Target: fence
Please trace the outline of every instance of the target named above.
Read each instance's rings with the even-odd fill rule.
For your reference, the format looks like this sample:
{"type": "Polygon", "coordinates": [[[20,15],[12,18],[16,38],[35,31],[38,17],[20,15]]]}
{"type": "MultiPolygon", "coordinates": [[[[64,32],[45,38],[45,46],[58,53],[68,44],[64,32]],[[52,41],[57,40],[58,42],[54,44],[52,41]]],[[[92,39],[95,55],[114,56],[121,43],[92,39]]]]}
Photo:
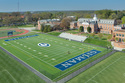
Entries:
{"type": "MultiPolygon", "coordinates": [[[[28,65],[24,62],[16,57],[6,50],[4,48],[0,47],[0,49],[2,49],[4,51],[16,60],[22,64],[37,75],[38,76],[44,80],[48,83],[63,83],[71,79],[84,71],[97,63],[103,60],[112,54],[116,52],[117,51],[113,51],[107,54],[107,51],[106,54],[107,55],[95,57],[96,61],[95,59],[94,61],[90,63],[85,66],[82,66],[85,65],[85,62],[83,65],[78,66],[78,67],[71,70],[70,71],[68,70],[69,71],[65,73],[61,71],[62,72],[57,73],[56,75],[52,75],[48,73],[44,70],[40,69],[42,70],[38,70],[41,72],[39,72],[30,66],[28,65]],[[55,81],[56,81],[58,82],[53,82],[51,79],[53,79],[55,81]],[[48,78],[52,78],[50,79],[48,78]],[[58,79],[59,81],[57,81],[58,79]],[[99,59],[96,59],[97,58],[99,59]],[[42,73],[44,74],[41,74],[42,73]],[[60,77],[57,77],[58,76],[60,77]],[[65,78],[62,78],[63,77],[65,78]]],[[[86,63],[87,63],[90,61],[88,60],[86,63]]]]}
{"type": "Polygon", "coordinates": [[[94,61],[83,67],[69,75],[60,80],[54,83],[64,83],[69,80],[81,73],[94,65],[103,60],[109,56],[116,52],[116,51],[113,50],[113,51],[101,57],[94,61]]]}
{"type": "Polygon", "coordinates": [[[46,82],[49,83],[53,83],[52,80],[47,77],[36,70],[21,60],[16,57],[6,50],[4,48],[0,47],[0,49],[1,49],[9,55],[19,62],[27,68],[38,76],[46,82]]]}

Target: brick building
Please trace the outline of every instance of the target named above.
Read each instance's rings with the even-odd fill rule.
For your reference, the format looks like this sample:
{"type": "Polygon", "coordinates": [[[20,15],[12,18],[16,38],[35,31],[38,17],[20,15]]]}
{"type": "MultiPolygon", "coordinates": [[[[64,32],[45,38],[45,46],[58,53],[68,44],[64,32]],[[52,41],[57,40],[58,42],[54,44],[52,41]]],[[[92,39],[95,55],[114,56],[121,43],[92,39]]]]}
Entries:
{"type": "Polygon", "coordinates": [[[50,25],[52,27],[56,25],[60,25],[61,21],[60,23],[60,19],[46,19],[42,20],[38,20],[38,30],[40,30],[41,26],[41,24],[48,25],[50,25]]]}
{"type": "MultiPolygon", "coordinates": [[[[115,26],[117,25],[116,20],[106,19],[98,19],[96,16],[95,14],[93,18],[79,18],[77,24],[78,29],[81,25],[82,26],[84,27],[84,32],[87,32],[87,27],[90,26],[92,31],[91,30],[92,34],[94,32],[106,33],[107,34],[112,34],[114,31],[115,30],[114,27],[115,26]]],[[[73,27],[74,26],[71,26],[71,30],[73,27]]]]}
{"type": "Polygon", "coordinates": [[[114,46],[117,47],[121,48],[125,48],[125,30],[118,30],[119,31],[115,31],[113,34],[113,38],[115,41],[114,42],[114,46]]]}

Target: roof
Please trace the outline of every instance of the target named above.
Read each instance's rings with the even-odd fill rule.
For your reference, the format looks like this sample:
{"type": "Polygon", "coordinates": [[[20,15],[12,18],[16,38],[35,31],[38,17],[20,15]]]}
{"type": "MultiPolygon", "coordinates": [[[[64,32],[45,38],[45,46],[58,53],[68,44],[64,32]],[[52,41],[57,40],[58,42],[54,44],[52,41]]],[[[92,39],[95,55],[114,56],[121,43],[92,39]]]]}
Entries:
{"type": "Polygon", "coordinates": [[[123,30],[114,31],[117,32],[121,32],[125,33],[125,30],[121,29],[123,30]]]}
{"type": "Polygon", "coordinates": [[[77,21],[71,21],[73,22],[69,22],[72,23],[77,23],[77,21]]]}
{"type": "Polygon", "coordinates": [[[99,19],[96,17],[96,13],[93,18],[80,18],[79,17],[78,22],[90,22],[91,24],[91,21],[93,25],[94,23],[93,24],[93,20],[94,22],[97,21],[97,23],[104,24],[115,24],[115,20],[109,19],[99,19]]]}
{"type": "Polygon", "coordinates": [[[101,19],[97,22],[99,23],[104,24],[114,24],[115,20],[107,19],[101,19]]]}
{"type": "Polygon", "coordinates": [[[59,19],[45,19],[41,20],[38,21],[42,22],[59,22],[61,20],[59,19]]]}

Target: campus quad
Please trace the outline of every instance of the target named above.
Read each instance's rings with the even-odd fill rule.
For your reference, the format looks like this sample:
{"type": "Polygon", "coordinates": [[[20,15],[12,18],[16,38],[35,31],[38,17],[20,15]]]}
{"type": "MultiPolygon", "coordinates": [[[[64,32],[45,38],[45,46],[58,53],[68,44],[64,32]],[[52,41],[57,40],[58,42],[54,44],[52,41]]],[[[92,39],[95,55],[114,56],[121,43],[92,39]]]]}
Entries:
{"type": "Polygon", "coordinates": [[[101,47],[95,46],[90,45],[79,42],[73,41],[71,41],[57,37],[44,34],[33,34],[31,35],[26,35],[15,37],[14,37],[3,39],[0,40],[0,46],[2,47],[18,58],[26,63],[38,71],[42,73],[48,77],[53,80],[58,80],[55,78],[63,77],[73,72],[98,58],[108,53],[110,50],[101,47]]]}

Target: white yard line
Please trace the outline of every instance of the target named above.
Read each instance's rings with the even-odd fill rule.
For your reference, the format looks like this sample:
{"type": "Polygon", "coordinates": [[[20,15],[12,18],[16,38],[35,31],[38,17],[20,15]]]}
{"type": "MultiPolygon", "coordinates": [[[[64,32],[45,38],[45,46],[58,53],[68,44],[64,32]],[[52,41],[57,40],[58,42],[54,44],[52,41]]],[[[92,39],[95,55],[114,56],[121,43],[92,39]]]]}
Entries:
{"type": "Polygon", "coordinates": [[[105,70],[118,61],[122,58],[122,56],[116,60],[112,63],[110,64],[106,67],[96,74],[91,78],[87,81],[85,83],[89,82],[91,80],[97,76],[98,75],[105,70]]]}
{"type": "MultiPolygon", "coordinates": [[[[58,53],[56,54],[52,55],[54,56],[49,56],[51,62],[51,58],[55,58],[55,56],[61,55],[63,53],[58,53]]],[[[61,56],[57,57],[62,59],[62,57],[61,56]]],[[[74,53],[72,54],[77,54],[74,50],[74,53]]],[[[53,50],[49,50],[51,52],[53,52],[53,50]]],[[[48,50],[43,49],[41,49],[46,51],[48,50]]],[[[31,45],[35,47],[35,46],[31,44],[31,45]]],[[[48,59],[43,59],[45,60],[49,59],[47,58],[48,59]]],[[[24,42],[23,40],[22,42],[24,42]]],[[[27,43],[26,41],[25,43],[27,43]]],[[[30,44],[29,42],[28,44],[30,44]]],[[[63,58],[65,58],[64,56],[63,58]]],[[[60,46],[60,48],[61,48],[61,47],[60,46]]],[[[39,50],[38,49],[38,51],[39,51],[39,50]]],[[[70,54],[70,56],[71,56],[71,55],[70,54]]],[[[56,60],[57,60],[58,59],[56,59],[56,60]]]]}
{"type": "Polygon", "coordinates": [[[41,59],[40,59],[36,56],[35,56],[28,52],[12,44],[8,42],[8,43],[17,48],[21,50],[22,50],[22,51],[27,53],[40,60],[51,66],[54,66],[50,64],[41,59]]]}
{"type": "Polygon", "coordinates": [[[18,82],[9,72],[5,69],[1,71],[0,72],[4,72],[4,71],[8,73],[15,82],[18,83],[18,82]]]}

